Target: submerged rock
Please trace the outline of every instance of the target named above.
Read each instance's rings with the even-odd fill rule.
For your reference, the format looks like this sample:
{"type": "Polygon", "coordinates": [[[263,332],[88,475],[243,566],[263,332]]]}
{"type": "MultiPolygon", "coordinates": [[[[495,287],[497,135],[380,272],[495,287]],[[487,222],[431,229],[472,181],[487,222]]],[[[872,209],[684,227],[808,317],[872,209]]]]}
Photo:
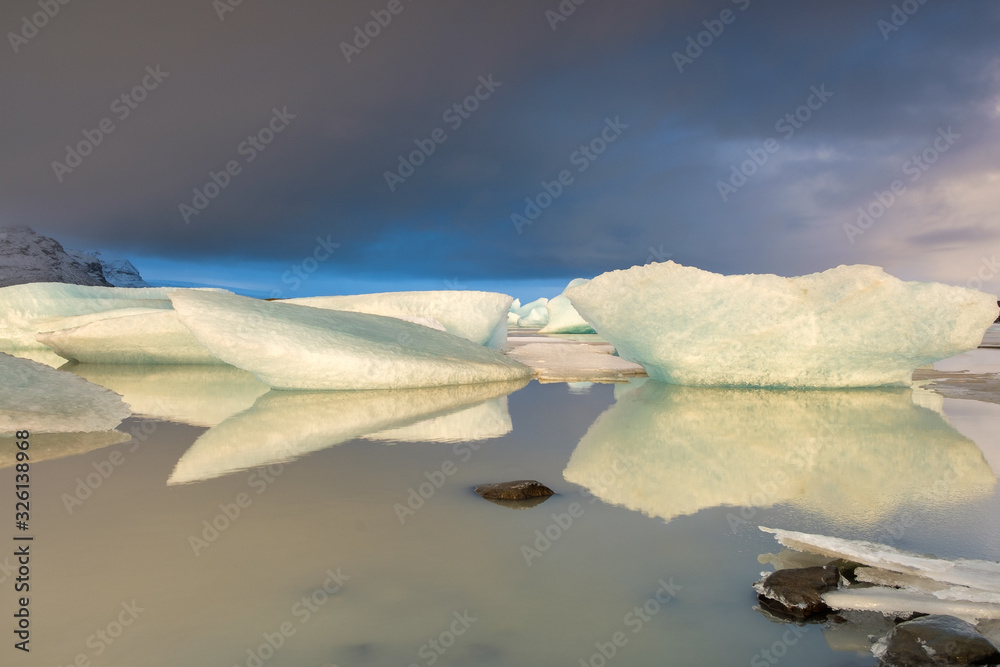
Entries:
{"type": "Polygon", "coordinates": [[[831,611],[823,599],[822,594],[837,588],[840,578],[838,567],[828,565],[779,570],[768,575],[754,584],[761,604],[772,610],[799,618],[805,618],[831,611]]]}
{"type": "Polygon", "coordinates": [[[538,498],[546,498],[555,494],[552,490],[538,482],[533,480],[519,480],[508,482],[479,485],[475,488],[475,492],[482,497],[490,500],[521,501],[538,498]]]}
{"type": "Polygon", "coordinates": [[[955,617],[943,615],[931,615],[904,622],[896,626],[888,635],[873,646],[872,651],[884,667],[921,667],[929,665],[1000,665],[1000,651],[969,623],[955,617]]]}

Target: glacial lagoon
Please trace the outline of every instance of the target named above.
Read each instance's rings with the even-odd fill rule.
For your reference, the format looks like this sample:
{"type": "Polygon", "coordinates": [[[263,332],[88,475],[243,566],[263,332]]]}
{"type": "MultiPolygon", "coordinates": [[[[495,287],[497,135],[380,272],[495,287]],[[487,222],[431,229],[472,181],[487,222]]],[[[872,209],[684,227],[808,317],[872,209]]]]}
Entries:
{"type": "MultiPolygon", "coordinates": [[[[993,560],[1000,558],[1000,404],[939,396],[919,383],[912,389],[770,391],[666,386],[641,378],[618,384],[513,383],[385,392],[270,392],[247,373],[226,367],[114,367],[79,365],[69,370],[123,395],[135,413],[112,436],[37,435],[32,478],[35,518],[32,664],[134,666],[217,665],[311,667],[370,665],[704,665],[777,664],[823,666],[874,665],[863,639],[818,625],[782,626],[758,612],[752,583],[766,567],[757,559],[780,549],[760,525],[881,542],[918,553],[993,560]],[[536,478],[558,494],[531,508],[513,509],[487,502],[471,492],[480,483],[536,478]]],[[[982,350],[941,364],[947,370],[990,371],[1000,360],[1000,350],[982,350]]]]}

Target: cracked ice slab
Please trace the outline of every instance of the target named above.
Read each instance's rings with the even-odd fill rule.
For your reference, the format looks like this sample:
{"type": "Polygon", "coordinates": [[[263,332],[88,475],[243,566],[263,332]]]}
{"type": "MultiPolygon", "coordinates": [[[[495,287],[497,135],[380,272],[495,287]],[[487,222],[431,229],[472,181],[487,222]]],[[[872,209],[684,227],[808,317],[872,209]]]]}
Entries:
{"type": "Polygon", "coordinates": [[[779,543],[789,548],[836,558],[841,558],[867,566],[906,575],[912,575],[955,586],[960,586],[1000,594],[1000,563],[988,561],[962,559],[950,560],[908,553],[883,544],[761,527],[762,532],[773,533],[779,543]]]}
{"type": "Polygon", "coordinates": [[[46,365],[0,353],[0,385],[5,389],[0,395],[0,435],[14,434],[18,430],[45,433],[92,432],[113,430],[132,413],[118,394],[67,372],[55,370],[46,365]]]}

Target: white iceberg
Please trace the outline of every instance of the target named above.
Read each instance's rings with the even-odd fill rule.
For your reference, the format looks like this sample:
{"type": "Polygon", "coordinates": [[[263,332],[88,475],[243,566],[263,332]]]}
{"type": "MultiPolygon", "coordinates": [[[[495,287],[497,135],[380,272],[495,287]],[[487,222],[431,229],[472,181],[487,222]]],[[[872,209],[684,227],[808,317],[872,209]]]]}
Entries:
{"type": "MultiPolygon", "coordinates": [[[[548,301],[546,305],[547,311],[547,323],[542,328],[539,333],[594,333],[593,327],[581,317],[565,294],[565,291],[561,294],[548,301]]],[[[567,289],[587,283],[589,279],[573,279],[567,286],[567,289]]]]}
{"type": "MultiPolygon", "coordinates": [[[[785,503],[825,516],[829,521],[847,526],[877,526],[902,508],[917,505],[925,510],[992,495],[998,481],[976,444],[959,433],[938,413],[914,404],[909,389],[837,390],[771,390],[674,386],[647,381],[637,388],[616,393],[617,402],[595,421],[575,449],[563,474],[566,480],[585,487],[602,500],[667,520],[717,506],[760,508],[785,503]]],[[[730,514],[739,526],[740,510],[730,514]]]]}
{"type": "Polygon", "coordinates": [[[80,364],[67,367],[69,372],[120,394],[137,416],[158,419],[203,427],[212,427],[253,406],[256,399],[269,391],[269,387],[260,382],[249,372],[226,365],[179,365],[175,366],[159,365],[148,366],[80,364]]]}
{"type": "Polygon", "coordinates": [[[543,297],[522,305],[511,306],[508,315],[508,321],[510,326],[523,328],[538,328],[546,324],[548,316],[548,312],[546,306],[548,302],[548,298],[543,297]]]}
{"type": "Polygon", "coordinates": [[[357,390],[424,387],[515,380],[531,377],[530,369],[489,348],[451,334],[390,317],[354,312],[322,309],[286,303],[263,301],[231,294],[189,291],[170,294],[181,321],[212,354],[229,364],[252,372],[263,382],[278,389],[357,390]]]}
{"type": "Polygon", "coordinates": [[[793,278],[765,275],[724,276],[666,261],[608,273],[566,290],[566,295],[585,320],[626,359],[642,364],[653,379],[675,384],[798,387],[908,386],[914,368],[977,347],[998,313],[996,297],[975,290],[938,284],[900,281],[874,266],[842,266],[820,273],[793,278]]]}
{"type": "Polygon", "coordinates": [[[355,295],[310,297],[287,299],[282,302],[319,308],[372,314],[402,319],[438,328],[481,345],[496,348],[501,348],[506,340],[507,313],[512,303],[512,297],[498,293],[474,291],[410,291],[355,295]]]}
{"type": "Polygon", "coordinates": [[[107,317],[75,325],[80,317],[66,318],[47,321],[45,326],[55,329],[38,333],[34,337],[63,358],[89,364],[222,364],[220,360],[209,352],[179,320],[175,311],[159,309],[125,309],[108,313],[107,317]]]}
{"type": "Polygon", "coordinates": [[[44,345],[34,338],[37,333],[58,328],[77,326],[116,315],[139,314],[154,309],[169,310],[171,306],[166,288],[125,288],[86,286],[57,283],[31,283],[0,288],[0,350],[44,349],[44,345]],[[137,308],[130,312],[114,312],[137,308]]]}
{"type": "Polygon", "coordinates": [[[130,415],[130,410],[119,395],[67,372],[56,370],[42,364],[0,353],[0,384],[5,390],[0,394],[0,435],[9,435],[21,430],[44,433],[111,431],[130,415]]]}
{"type": "MultiPolygon", "coordinates": [[[[179,484],[206,480],[240,470],[290,461],[310,453],[370,434],[381,434],[436,418],[445,417],[480,403],[505,396],[524,386],[525,381],[401,390],[333,392],[271,392],[259,398],[252,408],[234,416],[200,436],[177,463],[167,484],[179,484]]],[[[421,433],[425,440],[454,440],[462,434],[451,430],[455,423],[442,419],[433,433],[426,423],[421,433]]],[[[497,417],[502,425],[509,423],[509,416],[491,411],[480,415],[490,420],[483,428],[495,431],[497,417]]],[[[468,429],[468,422],[463,422],[462,433],[468,429]]]]}

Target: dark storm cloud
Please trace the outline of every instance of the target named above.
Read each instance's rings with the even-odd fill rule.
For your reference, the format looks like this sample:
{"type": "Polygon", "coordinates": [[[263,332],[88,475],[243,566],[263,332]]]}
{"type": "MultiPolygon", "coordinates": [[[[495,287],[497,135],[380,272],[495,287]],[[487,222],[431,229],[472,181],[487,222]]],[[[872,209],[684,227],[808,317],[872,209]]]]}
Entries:
{"type": "MultiPolygon", "coordinates": [[[[65,4],[33,37],[0,57],[4,127],[0,155],[1,221],[28,224],[76,244],[181,260],[204,258],[232,262],[301,257],[323,236],[339,242],[338,267],[414,275],[481,277],[587,275],[669,256],[718,271],[801,271],[849,258],[850,244],[808,253],[794,251],[796,244],[815,245],[810,232],[840,226],[839,214],[861,205],[943,126],[953,125],[964,139],[932,175],[940,179],[967,157],[988,164],[982,148],[996,124],[1000,14],[993,2],[927,2],[886,38],[877,21],[891,19],[893,3],[587,1],[553,31],[545,13],[560,3],[401,0],[402,11],[348,63],[340,46],[389,1],[293,2],[245,0],[220,20],[212,0],[145,2],[94,0],[65,4]],[[782,142],[769,164],[723,203],[716,184],[771,136],[782,142]],[[392,192],[383,175],[440,127],[448,139],[392,192]],[[54,173],[52,165],[107,116],[116,127],[73,172],[54,173]],[[178,208],[233,160],[240,168],[219,195],[187,224],[178,208]],[[511,221],[565,169],[574,181],[520,234],[511,221]],[[806,103],[812,87],[825,85],[834,95],[786,140],[774,124],[806,103]],[[600,136],[609,119],[627,127],[582,173],[578,148],[600,136]],[[167,73],[126,116],[116,98],[148,79],[148,66],[167,73]],[[241,142],[271,124],[275,108],[286,126],[262,152],[241,142]],[[707,29],[722,30],[679,73],[675,56],[707,29]],[[482,99],[467,119],[444,113],[479,89],[482,99]]],[[[17,33],[39,5],[17,0],[0,8],[0,28],[17,33]]]]}

